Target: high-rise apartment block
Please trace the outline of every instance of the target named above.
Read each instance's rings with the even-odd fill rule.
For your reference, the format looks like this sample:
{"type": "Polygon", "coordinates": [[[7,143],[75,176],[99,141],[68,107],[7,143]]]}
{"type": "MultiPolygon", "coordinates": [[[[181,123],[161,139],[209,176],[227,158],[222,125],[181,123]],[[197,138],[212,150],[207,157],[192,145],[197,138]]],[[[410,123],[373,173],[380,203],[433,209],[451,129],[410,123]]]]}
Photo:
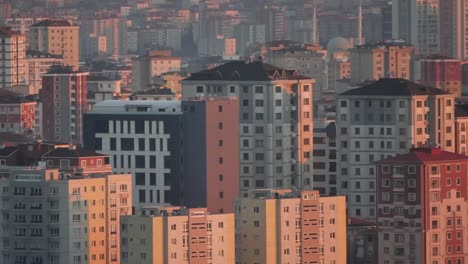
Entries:
{"type": "Polygon", "coordinates": [[[466,156],[444,151],[437,148],[412,148],[409,153],[379,161],[376,167],[378,178],[377,185],[378,191],[377,206],[378,212],[377,219],[378,227],[379,263],[466,263],[468,259],[468,249],[465,242],[467,237],[468,221],[466,214],[468,209],[467,196],[467,182],[466,177],[468,165],[468,160],[466,156]]]}
{"type": "Polygon", "coordinates": [[[462,91],[462,72],[461,61],[442,56],[433,56],[421,60],[421,84],[427,85],[441,89],[453,94],[456,97],[461,97],[462,91]]]}
{"type": "Polygon", "coordinates": [[[348,215],[374,221],[376,216],[375,206],[376,200],[376,173],[373,162],[401,153],[405,153],[411,146],[439,146],[448,151],[455,151],[455,126],[454,95],[433,87],[424,86],[402,79],[380,79],[380,80],[359,88],[348,91],[338,96],[337,111],[337,145],[339,185],[342,195],[348,194],[348,215]]]}
{"type": "Polygon", "coordinates": [[[65,65],[73,67],[74,70],[78,70],[79,64],[79,26],[73,26],[68,20],[50,20],[46,19],[31,26],[29,30],[29,49],[63,56],[63,62],[65,65]]]}
{"type": "Polygon", "coordinates": [[[249,63],[241,61],[234,61],[211,69],[193,74],[182,82],[183,90],[183,99],[206,96],[227,97],[237,97],[239,101],[240,145],[240,189],[242,195],[247,195],[248,189],[261,188],[278,188],[287,187],[312,188],[312,157],[313,105],[312,90],[315,81],[305,77],[292,70],[285,70],[258,61],[249,63]]]}
{"type": "Polygon", "coordinates": [[[336,126],[334,122],[314,122],[313,148],[313,189],[319,191],[321,195],[331,195],[333,196],[337,194],[337,165],[336,126]]]}
{"type": "Polygon", "coordinates": [[[26,77],[28,85],[32,88],[32,94],[38,94],[40,89],[42,89],[42,75],[46,73],[53,67],[62,65],[63,63],[62,55],[56,55],[48,53],[37,51],[32,51],[30,50],[26,52],[26,77]]]}
{"type": "Polygon", "coordinates": [[[239,118],[238,103],[235,98],[201,98],[182,102],[173,100],[169,101],[158,100],[154,101],[106,101],[95,104],[93,110],[85,115],[86,131],[84,147],[109,155],[114,172],[131,173],[134,177],[134,205],[138,208],[150,206],[181,205],[192,207],[207,207],[210,213],[221,212],[232,212],[232,201],[238,197],[239,173],[239,118]]]}
{"type": "Polygon", "coordinates": [[[387,41],[376,44],[369,44],[356,46],[355,48],[351,49],[350,57],[351,65],[351,80],[358,82],[362,82],[370,80],[377,80],[386,77],[409,79],[410,77],[410,64],[413,51],[413,46],[399,41],[387,41]]]}
{"type": "Polygon", "coordinates": [[[43,136],[46,140],[69,142],[80,144],[82,143],[83,122],[83,114],[87,108],[87,76],[90,75],[86,72],[73,71],[70,67],[55,67],[42,77],[42,88],[40,91],[41,98],[43,102],[43,116],[45,117],[42,121],[43,136]]]}
{"type": "Polygon", "coordinates": [[[36,117],[36,111],[37,103],[31,98],[26,97],[15,93],[5,89],[0,89],[0,132],[5,132],[28,135],[33,135],[35,131],[36,117]]]}
{"type": "Polygon", "coordinates": [[[468,1],[464,0],[439,0],[440,12],[439,28],[440,32],[440,53],[459,60],[466,60],[468,57],[468,44],[466,40],[468,37],[468,22],[467,18],[468,14],[468,1]]]}
{"type": "Polygon", "coordinates": [[[18,32],[14,31],[7,27],[0,27],[0,48],[1,46],[0,55],[0,88],[9,89],[14,85],[26,84],[26,65],[25,61],[26,55],[26,36],[18,32]]]}
{"type": "Polygon", "coordinates": [[[220,263],[235,264],[235,245],[234,214],[209,214],[206,208],[197,208],[189,209],[177,207],[161,207],[163,208],[144,209],[145,215],[122,216],[121,252],[123,264],[139,263],[144,264],[166,264],[175,263],[179,264],[198,263],[220,263]]]}
{"type": "MultiPolygon", "coordinates": [[[[8,264],[19,263],[48,263],[52,264],[71,263],[120,263],[120,216],[132,214],[131,175],[112,175],[105,163],[106,157],[99,155],[88,155],[80,150],[66,148],[51,150],[65,155],[56,158],[61,161],[58,169],[49,161],[51,157],[46,159],[37,166],[0,166],[0,180],[3,216],[0,221],[2,227],[0,247],[2,263],[8,264]],[[84,169],[91,171],[95,167],[95,173],[79,177],[69,177],[65,172],[71,169],[76,169],[70,161],[70,156],[75,157],[81,154],[80,164],[85,165],[84,169]]],[[[23,154],[20,162],[25,162],[23,154]]]]}
{"type": "Polygon", "coordinates": [[[439,12],[439,0],[394,0],[392,3],[392,21],[393,39],[402,39],[414,45],[417,49],[419,54],[426,55],[438,54],[440,50],[439,23],[441,22],[439,12]]]}
{"type": "Polygon", "coordinates": [[[267,263],[271,264],[282,263],[346,263],[346,220],[345,216],[346,212],[345,197],[341,196],[329,197],[320,197],[318,191],[304,191],[298,192],[286,189],[260,189],[256,190],[250,190],[247,197],[241,198],[235,202],[236,212],[236,263],[267,263]]]}

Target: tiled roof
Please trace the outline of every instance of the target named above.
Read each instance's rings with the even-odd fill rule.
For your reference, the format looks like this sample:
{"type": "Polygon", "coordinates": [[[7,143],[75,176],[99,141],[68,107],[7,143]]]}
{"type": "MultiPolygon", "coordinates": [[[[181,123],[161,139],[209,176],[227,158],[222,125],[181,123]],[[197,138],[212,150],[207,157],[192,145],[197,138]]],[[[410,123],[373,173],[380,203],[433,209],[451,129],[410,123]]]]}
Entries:
{"type": "Polygon", "coordinates": [[[70,158],[87,157],[94,157],[105,156],[107,155],[100,154],[95,152],[95,151],[83,149],[81,148],[72,149],[68,148],[57,148],[42,156],[45,157],[66,157],[70,158]]]}
{"type": "Polygon", "coordinates": [[[442,150],[438,148],[429,148],[412,148],[407,154],[399,155],[382,160],[381,160],[376,163],[393,163],[410,164],[433,163],[443,163],[449,161],[463,161],[468,162],[468,156],[442,150]]]}
{"type": "Polygon", "coordinates": [[[11,146],[9,147],[0,148],[0,157],[7,157],[14,153],[14,152],[18,151],[18,147],[11,146]]]}
{"type": "Polygon", "coordinates": [[[5,37],[10,37],[15,35],[19,35],[22,33],[13,30],[9,27],[0,27],[0,36],[5,37]]]}
{"type": "Polygon", "coordinates": [[[69,21],[65,20],[53,20],[47,19],[34,24],[30,26],[33,27],[61,27],[72,26],[69,21]]]}
{"type": "Polygon", "coordinates": [[[196,80],[207,81],[213,80],[226,81],[260,81],[283,80],[287,80],[308,79],[308,78],[299,74],[293,70],[286,70],[258,61],[253,62],[237,61],[232,61],[212,69],[194,73],[189,77],[184,80],[198,81],[196,80]]]}
{"type": "Polygon", "coordinates": [[[350,90],[343,93],[340,95],[365,96],[406,96],[429,95],[439,95],[450,94],[443,90],[436,88],[415,83],[405,79],[393,78],[383,78],[362,87],[350,90]]]}

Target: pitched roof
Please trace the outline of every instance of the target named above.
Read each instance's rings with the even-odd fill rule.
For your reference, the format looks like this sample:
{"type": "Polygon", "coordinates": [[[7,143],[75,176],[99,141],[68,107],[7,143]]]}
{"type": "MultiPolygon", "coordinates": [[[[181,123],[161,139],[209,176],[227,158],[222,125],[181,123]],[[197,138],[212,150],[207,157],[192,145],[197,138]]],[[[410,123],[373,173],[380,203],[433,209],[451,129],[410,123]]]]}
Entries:
{"type": "Polygon", "coordinates": [[[195,81],[200,80],[207,81],[211,80],[226,81],[260,81],[283,80],[289,80],[308,79],[308,78],[297,73],[297,71],[291,70],[286,70],[258,61],[253,62],[237,61],[232,61],[212,69],[194,73],[189,77],[184,80],[191,80],[195,81]]]}
{"type": "Polygon", "coordinates": [[[17,93],[4,89],[0,88],[0,105],[1,103],[8,104],[14,104],[34,101],[29,97],[27,97],[17,93]]]}
{"type": "Polygon", "coordinates": [[[72,26],[69,21],[65,20],[53,19],[46,19],[30,26],[33,27],[61,27],[72,26]]]}
{"type": "Polygon", "coordinates": [[[61,157],[68,158],[89,157],[93,157],[108,156],[106,155],[100,154],[95,152],[95,151],[79,148],[74,149],[66,148],[57,148],[53,150],[44,155],[43,157],[61,157]]]}
{"type": "Polygon", "coordinates": [[[449,161],[463,161],[468,162],[468,156],[442,150],[439,148],[432,148],[427,147],[423,148],[412,148],[407,154],[399,155],[382,160],[381,160],[376,163],[390,163],[411,164],[434,163],[443,163],[449,161]]]}
{"type": "Polygon", "coordinates": [[[5,37],[10,37],[16,35],[21,35],[21,33],[13,30],[9,27],[0,27],[0,36],[5,37]]]}
{"type": "Polygon", "coordinates": [[[383,78],[376,81],[358,88],[347,91],[339,95],[366,96],[406,96],[429,95],[439,95],[450,94],[443,90],[436,88],[415,83],[405,79],[393,78],[383,78]]]}
{"type": "Polygon", "coordinates": [[[18,147],[13,146],[9,146],[9,147],[0,148],[0,157],[7,157],[11,155],[15,152],[18,151],[18,147]]]}

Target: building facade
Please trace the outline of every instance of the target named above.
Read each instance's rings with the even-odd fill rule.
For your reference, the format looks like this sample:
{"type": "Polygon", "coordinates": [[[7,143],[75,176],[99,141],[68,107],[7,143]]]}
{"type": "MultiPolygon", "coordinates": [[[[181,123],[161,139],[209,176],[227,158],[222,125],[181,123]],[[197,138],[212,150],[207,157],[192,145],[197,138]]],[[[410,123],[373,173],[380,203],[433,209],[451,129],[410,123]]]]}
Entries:
{"type": "Polygon", "coordinates": [[[26,84],[26,65],[25,61],[26,55],[26,39],[25,35],[6,27],[0,27],[0,39],[1,43],[0,45],[1,49],[0,54],[0,88],[9,89],[14,85],[26,84]]]}
{"type": "Polygon", "coordinates": [[[3,228],[1,243],[1,253],[2,263],[57,263],[120,263],[120,248],[119,237],[120,215],[126,215],[131,214],[131,175],[112,175],[108,174],[90,175],[85,177],[67,178],[57,169],[48,169],[40,166],[36,167],[6,167],[0,166],[0,183],[2,191],[0,195],[4,201],[9,201],[2,204],[2,212],[12,217],[3,217],[0,221],[3,228]]]}
{"type": "Polygon", "coordinates": [[[375,222],[376,214],[375,208],[376,202],[376,173],[373,162],[401,153],[405,153],[411,146],[439,146],[448,151],[455,151],[455,126],[454,95],[439,89],[421,85],[402,79],[380,79],[380,80],[359,88],[348,91],[338,96],[337,112],[337,146],[339,181],[339,194],[348,195],[348,214],[353,217],[363,218],[375,222]]]}
{"type": "Polygon", "coordinates": [[[122,216],[122,236],[121,240],[122,256],[122,263],[161,264],[220,263],[235,264],[235,247],[234,214],[209,214],[206,208],[189,209],[177,207],[162,207],[144,211],[147,215],[122,216]]]}
{"type": "Polygon", "coordinates": [[[464,242],[467,236],[467,217],[465,213],[468,206],[466,201],[467,191],[467,184],[466,177],[468,160],[466,156],[444,151],[437,148],[412,148],[409,153],[379,161],[376,167],[378,178],[377,186],[379,195],[377,204],[378,214],[378,254],[380,263],[391,263],[398,262],[407,264],[414,263],[464,263],[468,261],[468,250],[464,242]]]}
{"type": "Polygon", "coordinates": [[[392,23],[393,39],[402,39],[414,45],[417,49],[419,54],[426,55],[439,54],[440,50],[440,34],[439,23],[441,22],[440,17],[439,0],[396,0],[392,2],[392,23]]]}
{"type": "Polygon", "coordinates": [[[220,97],[237,97],[239,102],[240,158],[241,195],[247,195],[247,190],[255,188],[279,188],[295,186],[299,188],[312,188],[312,182],[312,144],[313,118],[312,92],[314,81],[306,77],[299,75],[295,70],[285,70],[260,62],[246,63],[242,61],[235,61],[211,69],[193,74],[182,82],[183,91],[182,99],[211,96],[220,97]]]}
{"type": "Polygon", "coordinates": [[[32,135],[35,133],[36,117],[36,113],[37,103],[31,98],[25,97],[7,90],[0,88],[0,132],[6,132],[27,135],[32,135]]]}
{"type": "Polygon", "coordinates": [[[249,191],[248,197],[241,198],[235,202],[236,214],[236,263],[272,263],[346,263],[346,220],[345,197],[320,197],[318,191],[308,191],[296,192],[285,189],[260,189],[249,191]]]}
{"type": "Polygon", "coordinates": [[[382,43],[361,45],[351,49],[350,55],[351,69],[351,79],[356,82],[362,82],[370,80],[376,80],[387,77],[409,79],[411,73],[410,68],[410,64],[413,51],[413,46],[407,44],[403,42],[388,41],[382,43]]]}
{"type": "Polygon", "coordinates": [[[26,71],[27,81],[28,85],[32,88],[33,94],[38,94],[40,89],[42,89],[42,75],[47,73],[51,68],[51,67],[58,66],[62,65],[63,63],[62,55],[56,55],[48,53],[37,51],[26,51],[26,71]]]}
{"type": "Polygon", "coordinates": [[[421,84],[427,85],[441,89],[453,94],[456,97],[461,97],[462,93],[462,71],[461,62],[458,60],[445,57],[441,56],[432,56],[434,57],[426,58],[421,60],[421,84]]]}
{"type": "Polygon", "coordinates": [[[83,122],[83,114],[87,108],[87,76],[90,74],[86,72],[73,71],[70,67],[55,67],[42,76],[42,88],[40,92],[41,98],[44,103],[42,109],[43,118],[42,125],[43,137],[48,140],[70,142],[80,144],[82,143],[83,122]]]}
{"type": "Polygon", "coordinates": [[[440,9],[440,53],[459,60],[466,60],[468,57],[468,47],[466,39],[468,35],[466,31],[468,28],[468,21],[467,17],[468,13],[468,1],[464,0],[446,0],[444,1],[439,1],[440,9]]]}
{"type": "Polygon", "coordinates": [[[63,62],[65,65],[73,67],[74,70],[78,70],[79,64],[79,26],[74,26],[66,20],[50,20],[48,19],[29,26],[29,49],[63,56],[63,62]]]}
{"type": "Polygon", "coordinates": [[[321,195],[328,195],[335,196],[337,193],[337,165],[336,126],[334,122],[320,124],[314,123],[313,148],[313,189],[319,191],[321,195]]]}

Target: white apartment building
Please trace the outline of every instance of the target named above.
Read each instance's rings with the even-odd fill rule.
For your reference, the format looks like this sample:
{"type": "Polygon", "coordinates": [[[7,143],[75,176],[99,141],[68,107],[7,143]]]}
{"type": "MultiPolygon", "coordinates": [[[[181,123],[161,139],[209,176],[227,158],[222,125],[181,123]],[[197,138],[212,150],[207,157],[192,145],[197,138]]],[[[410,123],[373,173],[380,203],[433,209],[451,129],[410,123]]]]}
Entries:
{"type": "Polygon", "coordinates": [[[413,146],[438,146],[447,151],[455,152],[455,127],[454,96],[440,89],[424,86],[402,79],[381,79],[368,85],[338,95],[337,110],[337,152],[339,194],[348,196],[347,204],[348,208],[348,214],[353,217],[359,217],[372,221],[376,220],[376,175],[374,162],[401,153],[405,153],[413,146]]]}
{"type": "Polygon", "coordinates": [[[209,96],[220,97],[235,97],[239,98],[240,138],[240,160],[241,196],[246,196],[249,189],[260,188],[291,188],[295,187],[307,189],[312,187],[312,167],[313,99],[313,92],[314,80],[305,77],[292,70],[286,70],[261,62],[255,62],[233,61],[212,69],[195,73],[182,82],[182,96],[184,100],[192,98],[209,96]]]}
{"type": "Polygon", "coordinates": [[[0,48],[1,46],[0,55],[0,88],[9,89],[14,85],[26,84],[27,81],[26,76],[26,65],[25,61],[26,55],[26,37],[19,32],[13,31],[10,28],[0,27],[0,48]]]}

